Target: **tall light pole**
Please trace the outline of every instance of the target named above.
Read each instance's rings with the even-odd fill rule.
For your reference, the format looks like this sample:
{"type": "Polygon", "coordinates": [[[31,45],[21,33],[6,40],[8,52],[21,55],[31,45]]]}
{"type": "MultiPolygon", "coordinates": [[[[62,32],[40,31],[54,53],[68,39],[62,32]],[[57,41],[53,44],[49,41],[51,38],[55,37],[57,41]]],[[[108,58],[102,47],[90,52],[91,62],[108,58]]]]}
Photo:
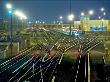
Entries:
{"type": "Polygon", "coordinates": [[[23,19],[27,19],[27,18],[23,13],[16,11],[12,8],[12,5],[8,3],[7,5],[6,3],[6,8],[7,8],[10,15],[10,54],[12,57],[13,51],[13,14],[14,14],[23,19]]]}
{"type": "MultiPolygon", "coordinates": [[[[100,10],[102,13],[104,17],[106,15],[105,8],[102,7],[100,10]]],[[[102,24],[102,28],[104,26],[103,23],[104,19],[102,18],[101,20],[102,24]]]]}
{"type": "MultiPolygon", "coordinates": [[[[84,17],[85,15],[85,13],[83,12],[81,12],[81,17],[84,17]]],[[[82,25],[81,26],[82,29],[84,25],[83,24],[83,20],[81,20],[82,25]]]]}
{"type": "MultiPolygon", "coordinates": [[[[72,32],[71,34],[71,28],[72,24],[71,26],[73,19],[74,21],[74,14],[70,14],[69,16],[68,14],[68,20],[70,21],[70,25],[69,30],[70,30],[69,34],[71,37],[72,32]]],[[[74,22],[73,21],[73,23],[74,23],[74,22]]]]}
{"type": "Polygon", "coordinates": [[[102,12],[105,10],[103,7],[99,10],[102,12]]]}
{"type": "MultiPolygon", "coordinates": [[[[90,17],[90,16],[94,14],[94,11],[93,10],[89,10],[88,15],[89,19],[90,17]]],[[[88,22],[87,23],[87,27],[89,27],[88,22]]]]}
{"type": "Polygon", "coordinates": [[[88,13],[89,15],[93,15],[94,13],[93,9],[92,11],[91,9],[88,13]]]}
{"type": "Polygon", "coordinates": [[[61,16],[58,18],[60,19],[60,23],[62,26],[63,29],[63,20],[62,22],[63,17],[61,16]]]}
{"type": "Polygon", "coordinates": [[[10,54],[12,57],[13,51],[13,36],[12,32],[13,30],[13,26],[12,22],[13,12],[12,5],[10,4],[6,4],[6,8],[9,10],[10,18],[10,54]]]}
{"type": "Polygon", "coordinates": [[[81,12],[81,16],[84,16],[86,14],[83,12],[81,12]]]}

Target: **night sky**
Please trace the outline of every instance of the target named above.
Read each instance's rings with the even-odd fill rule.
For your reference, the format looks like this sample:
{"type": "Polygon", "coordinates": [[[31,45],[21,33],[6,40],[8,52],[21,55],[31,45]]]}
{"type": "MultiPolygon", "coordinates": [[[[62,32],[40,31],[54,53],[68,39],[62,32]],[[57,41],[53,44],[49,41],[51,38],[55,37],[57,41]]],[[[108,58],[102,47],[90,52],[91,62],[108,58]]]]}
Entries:
{"type": "MultiPolygon", "coordinates": [[[[33,21],[37,20],[51,22],[49,21],[59,20],[59,16],[63,16],[63,21],[67,21],[67,15],[69,14],[70,10],[70,0],[0,0],[0,18],[6,18],[8,17],[7,10],[5,6],[6,3],[10,2],[13,6],[14,9],[23,11],[27,16],[28,18],[28,20],[33,21]]],[[[75,15],[75,19],[79,19],[80,14],[82,11],[88,13],[88,10],[93,9],[94,11],[94,15],[90,17],[92,18],[90,19],[94,19],[99,18],[97,17],[103,14],[100,12],[100,8],[103,7],[105,8],[105,13],[106,11],[107,15],[102,17],[105,19],[110,19],[110,0],[71,0],[71,6],[72,4],[71,9],[72,13],[76,14],[75,15]]]]}

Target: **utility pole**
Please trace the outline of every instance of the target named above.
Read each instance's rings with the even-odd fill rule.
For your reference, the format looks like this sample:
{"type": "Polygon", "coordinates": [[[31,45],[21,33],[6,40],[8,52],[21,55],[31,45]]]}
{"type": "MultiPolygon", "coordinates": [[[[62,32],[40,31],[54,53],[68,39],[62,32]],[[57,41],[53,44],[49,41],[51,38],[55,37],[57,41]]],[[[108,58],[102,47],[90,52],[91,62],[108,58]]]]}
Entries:
{"type": "Polygon", "coordinates": [[[13,21],[12,20],[13,16],[12,18],[13,12],[12,10],[12,13],[10,15],[10,53],[12,57],[13,51],[13,32],[12,34],[13,30],[13,22],[12,24],[13,21]]]}

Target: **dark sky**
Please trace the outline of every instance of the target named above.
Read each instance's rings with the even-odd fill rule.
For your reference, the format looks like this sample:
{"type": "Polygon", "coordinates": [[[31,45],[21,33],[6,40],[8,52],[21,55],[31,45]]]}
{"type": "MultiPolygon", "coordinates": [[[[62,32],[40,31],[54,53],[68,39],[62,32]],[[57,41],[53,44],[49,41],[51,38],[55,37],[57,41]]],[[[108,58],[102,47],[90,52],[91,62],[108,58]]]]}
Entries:
{"type": "MultiPolygon", "coordinates": [[[[69,14],[70,10],[70,0],[0,0],[0,17],[6,18],[9,15],[5,14],[7,13],[6,7],[5,9],[5,4],[9,2],[11,2],[13,6],[14,9],[23,11],[27,16],[29,20],[33,21],[38,20],[50,21],[59,20],[59,16],[63,16],[65,18],[62,20],[66,21],[67,19],[67,15],[69,14]]],[[[103,18],[108,19],[110,19],[110,0],[71,0],[71,11],[75,14],[75,18],[78,19],[79,19],[79,14],[80,16],[81,11],[83,11],[87,13],[89,11],[87,10],[93,9],[95,12],[93,16],[90,18],[95,19],[96,19],[96,18],[103,13],[100,12],[100,8],[103,7],[104,7],[106,12],[107,12],[107,15],[103,18]]]]}

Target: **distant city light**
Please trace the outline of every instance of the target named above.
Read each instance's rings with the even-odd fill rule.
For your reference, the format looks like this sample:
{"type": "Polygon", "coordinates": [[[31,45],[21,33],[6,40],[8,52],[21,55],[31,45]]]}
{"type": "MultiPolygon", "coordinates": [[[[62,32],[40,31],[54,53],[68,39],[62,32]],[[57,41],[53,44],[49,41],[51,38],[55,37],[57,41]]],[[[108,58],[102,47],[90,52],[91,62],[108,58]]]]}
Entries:
{"type": "Polygon", "coordinates": [[[105,9],[103,8],[99,9],[103,12],[105,9]]]}
{"type": "Polygon", "coordinates": [[[38,22],[39,21],[36,21],[36,25],[38,22]]]}
{"type": "Polygon", "coordinates": [[[100,15],[98,18],[101,19],[100,15]]]}
{"type": "Polygon", "coordinates": [[[93,9],[92,11],[91,9],[89,12],[90,15],[93,15],[94,13],[93,9]]]}
{"type": "Polygon", "coordinates": [[[101,20],[104,21],[103,17],[101,20]]]}
{"type": "Polygon", "coordinates": [[[106,15],[106,12],[104,12],[103,15],[106,15]]]}
{"type": "Polygon", "coordinates": [[[31,24],[33,22],[30,21],[27,23],[31,24]]]}
{"type": "Polygon", "coordinates": [[[39,23],[39,21],[36,22],[39,23]]]}
{"type": "Polygon", "coordinates": [[[84,16],[86,14],[83,12],[81,12],[81,16],[84,16]]]}
{"type": "Polygon", "coordinates": [[[45,24],[44,20],[43,23],[44,24],[45,24]]]}
{"type": "Polygon", "coordinates": [[[61,16],[58,18],[63,19],[63,17],[61,16]]]}

